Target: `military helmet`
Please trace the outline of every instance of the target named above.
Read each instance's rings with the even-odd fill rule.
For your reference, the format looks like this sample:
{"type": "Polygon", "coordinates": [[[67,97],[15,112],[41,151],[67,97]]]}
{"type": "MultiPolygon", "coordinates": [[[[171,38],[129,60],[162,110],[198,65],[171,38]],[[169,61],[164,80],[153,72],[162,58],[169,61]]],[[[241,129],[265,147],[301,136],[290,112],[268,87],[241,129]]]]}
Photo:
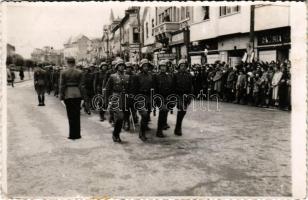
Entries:
{"type": "Polygon", "coordinates": [[[99,67],[100,69],[104,66],[107,66],[108,68],[108,64],[106,62],[102,62],[99,67]]]}
{"type": "Polygon", "coordinates": [[[116,59],[115,61],[114,59],[111,63],[112,66],[115,66],[117,63],[116,59]]]}
{"type": "Polygon", "coordinates": [[[133,66],[131,62],[127,62],[125,63],[126,67],[130,67],[131,68],[133,66]]]}
{"type": "Polygon", "coordinates": [[[145,63],[146,64],[150,65],[149,61],[147,60],[149,59],[143,59],[140,61],[140,65],[139,65],[141,69],[145,63]]]}
{"type": "Polygon", "coordinates": [[[125,62],[121,59],[118,59],[116,62],[115,67],[117,70],[119,65],[124,65],[126,68],[125,62]]]}
{"type": "Polygon", "coordinates": [[[188,64],[187,60],[185,59],[180,59],[178,63],[178,67],[179,66],[182,64],[188,64]]]}
{"type": "Polygon", "coordinates": [[[168,63],[169,61],[165,59],[166,60],[162,60],[158,62],[158,68],[160,68],[162,66],[166,66],[168,69],[168,63]]]}

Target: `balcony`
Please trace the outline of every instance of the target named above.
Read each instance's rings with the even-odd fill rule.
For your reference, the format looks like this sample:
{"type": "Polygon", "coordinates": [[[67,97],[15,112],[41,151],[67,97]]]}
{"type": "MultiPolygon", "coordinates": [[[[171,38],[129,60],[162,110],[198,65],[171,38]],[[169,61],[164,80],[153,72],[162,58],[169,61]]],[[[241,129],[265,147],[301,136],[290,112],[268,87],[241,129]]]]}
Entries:
{"type": "Polygon", "coordinates": [[[154,36],[157,36],[163,33],[169,33],[179,30],[180,26],[179,22],[165,22],[159,25],[154,28],[154,36]]]}

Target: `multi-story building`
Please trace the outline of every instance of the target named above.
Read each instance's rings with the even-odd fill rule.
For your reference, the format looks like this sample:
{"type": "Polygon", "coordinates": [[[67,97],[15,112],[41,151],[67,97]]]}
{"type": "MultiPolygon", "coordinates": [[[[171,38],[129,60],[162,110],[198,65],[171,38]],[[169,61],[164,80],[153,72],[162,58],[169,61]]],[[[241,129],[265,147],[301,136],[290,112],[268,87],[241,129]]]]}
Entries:
{"type": "Polygon", "coordinates": [[[36,48],[31,54],[31,59],[36,62],[38,63],[42,62],[46,62],[52,64],[58,65],[62,65],[64,61],[63,50],[56,50],[52,47],[48,46],[44,46],[43,49],[36,48]]]}
{"type": "Polygon", "coordinates": [[[142,26],[142,42],[141,40],[142,46],[141,50],[143,57],[144,57],[150,60],[154,59],[153,58],[153,53],[155,48],[160,47],[156,44],[161,44],[155,42],[154,30],[156,22],[156,8],[154,7],[143,7],[141,8],[142,12],[142,20],[141,18],[142,26]]]}
{"type": "Polygon", "coordinates": [[[190,53],[192,64],[205,62],[205,57],[208,63],[213,63],[217,60],[228,62],[232,67],[240,63],[245,53],[252,55],[256,58],[264,61],[279,60],[287,59],[290,46],[290,33],[289,10],[289,6],[256,5],[255,6],[229,6],[211,7],[207,6],[197,7],[193,7],[193,21],[190,27],[190,40],[191,44],[190,53]],[[267,18],[273,14],[271,13],[275,13],[275,17],[267,18]]]}
{"type": "MultiPolygon", "coordinates": [[[[176,59],[177,61],[182,58],[188,58],[189,44],[189,27],[192,22],[193,12],[193,7],[189,6],[181,7],[156,7],[156,25],[154,29],[155,42],[162,44],[162,48],[154,49],[158,51],[163,49],[167,54],[162,54],[161,59],[165,58],[170,59],[176,59]]],[[[157,59],[160,59],[160,55],[159,54],[157,59]]]]}
{"type": "Polygon", "coordinates": [[[114,58],[118,56],[122,57],[125,61],[136,62],[140,61],[140,50],[141,46],[140,39],[140,33],[139,35],[141,24],[139,16],[139,7],[131,7],[125,10],[125,15],[121,20],[117,19],[113,21],[110,25],[105,25],[104,28],[103,40],[106,44],[103,49],[106,55],[114,58]]]}
{"type": "Polygon", "coordinates": [[[64,57],[73,57],[75,58],[77,62],[81,62],[90,63],[91,61],[91,55],[90,53],[92,49],[92,41],[87,37],[81,34],[75,37],[71,37],[65,42],[64,47],[64,57]]]}

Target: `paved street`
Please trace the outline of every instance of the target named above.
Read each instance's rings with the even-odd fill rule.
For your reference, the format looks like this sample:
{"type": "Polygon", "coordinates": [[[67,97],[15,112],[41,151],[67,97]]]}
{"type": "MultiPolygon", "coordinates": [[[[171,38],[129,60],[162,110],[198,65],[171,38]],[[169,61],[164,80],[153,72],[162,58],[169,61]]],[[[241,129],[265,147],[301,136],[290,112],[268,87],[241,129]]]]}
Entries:
{"type": "MultiPolygon", "coordinates": [[[[153,117],[150,126],[153,130],[148,133],[149,142],[144,143],[139,140],[137,133],[122,132],[123,144],[113,143],[111,137],[112,128],[108,122],[100,122],[97,114],[85,115],[82,111],[81,122],[83,139],[75,141],[68,140],[68,126],[65,109],[58,99],[51,95],[47,95],[45,107],[38,107],[36,94],[31,80],[16,84],[15,88],[8,87],[8,191],[11,196],[108,196],[156,196],[160,195],[169,196],[219,196],[223,195],[268,196],[280,196],[291,195],[290,142],[290,112],[285,112],[239,105],[221,103],[219,112],[195,112],[189,111],[183,125],[183,137],[175,137],[172,132],[175,122],[175,114],[170,116],[169,123],[172,128],[165,132],[168,137],[161,139],[154,137],[157,117],[153,117]]],[[[215,104],[211,101],[211,106],[215,109],[215,104]]]]}

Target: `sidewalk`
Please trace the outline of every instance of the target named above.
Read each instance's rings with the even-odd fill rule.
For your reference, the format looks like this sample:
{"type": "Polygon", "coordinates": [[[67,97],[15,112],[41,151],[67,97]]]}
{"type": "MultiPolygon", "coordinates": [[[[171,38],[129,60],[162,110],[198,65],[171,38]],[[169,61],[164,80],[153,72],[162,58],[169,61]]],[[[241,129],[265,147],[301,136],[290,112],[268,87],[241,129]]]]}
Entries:
{"type": "Polygon", "coordinates": [[[15,79],[14,83],[18,83],[26,81],[33,80],[33,72],[25,71],[24,74],[24,79],[22,80],[20,79],[19,72],[14,72],[15,74],[15,79]]]}

